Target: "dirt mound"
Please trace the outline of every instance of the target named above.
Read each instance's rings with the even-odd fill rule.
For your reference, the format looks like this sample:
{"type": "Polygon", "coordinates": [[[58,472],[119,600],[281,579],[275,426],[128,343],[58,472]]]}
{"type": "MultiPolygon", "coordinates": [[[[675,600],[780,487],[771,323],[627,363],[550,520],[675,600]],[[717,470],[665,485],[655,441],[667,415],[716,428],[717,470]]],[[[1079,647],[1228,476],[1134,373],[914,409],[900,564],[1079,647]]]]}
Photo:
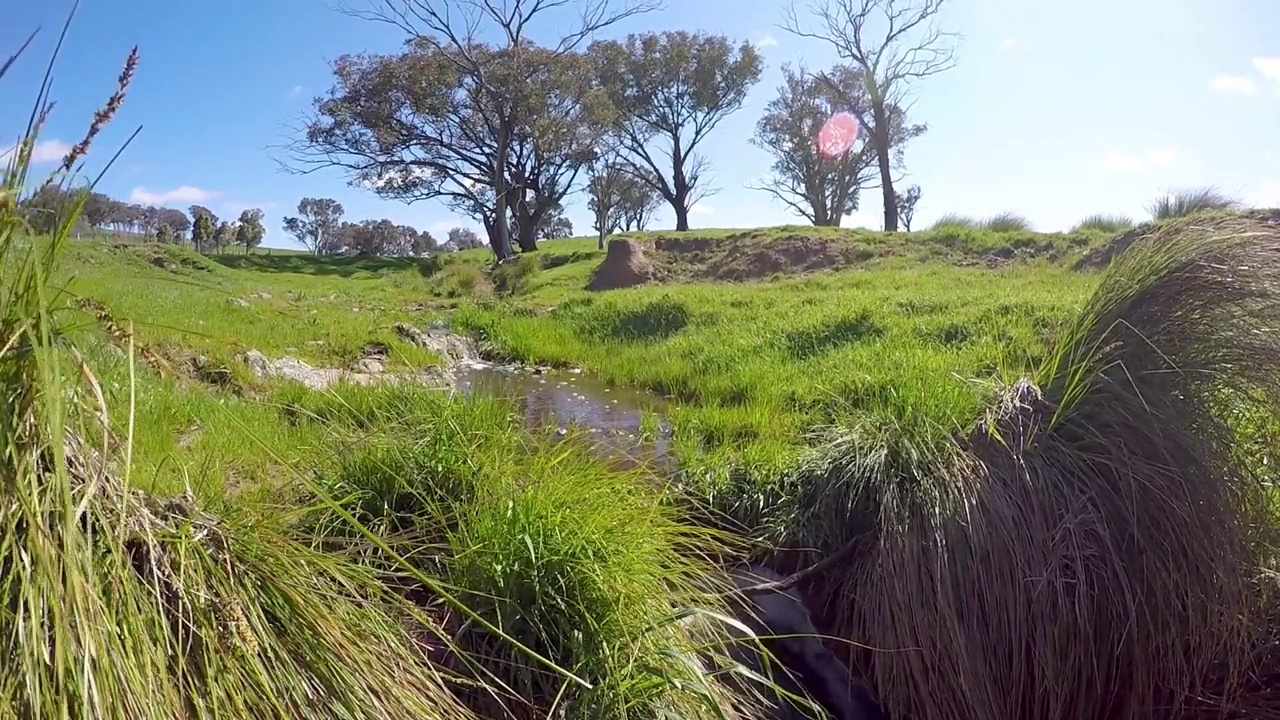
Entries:
{"type": "Polygon", "coordinates": [[[605,258],[593,273],[592,277],[587,286],[588,290],[600,291],[630,287],[642,284],[658,278],[660,274],[655,266],[648,260],[639,243],[624,239],[614,239],[609,242],[605,258]]]}
{"type": "Polygon", "coordinates": [[[1154,232],[1156,226],[1152,223],[1144,223],[1123,233],[1101,246],[1088,251],[1082,258],[1075,263],[1074,269],[1078,271],[1101,269],[1109,265],[1113,259],[1121,254],[1141,238],[1145,237],[1154,232]]]}
{"type": "Polygon", "coordinates": [[[867,261],[875,255],[870,250],[852,245],[816,238],[797,235],[783,237],[768,242],[747,244],[739,243],[729,248],[723,262],[714,264],[706,269],[704,276],[710,279],[738,282],[766,278],[782,272],[796,274],[841,268],[867,261]]]}

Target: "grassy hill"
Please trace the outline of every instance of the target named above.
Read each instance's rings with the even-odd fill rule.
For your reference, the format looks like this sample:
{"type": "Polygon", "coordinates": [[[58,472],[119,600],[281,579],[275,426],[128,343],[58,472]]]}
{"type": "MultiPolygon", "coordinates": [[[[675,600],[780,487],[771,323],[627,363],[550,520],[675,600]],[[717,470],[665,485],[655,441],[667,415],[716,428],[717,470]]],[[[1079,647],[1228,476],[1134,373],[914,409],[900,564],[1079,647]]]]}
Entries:
{"type": "MultiPolygon", "coordinates": [[[[1042,717],[1056,701],[1163,708],[1169,697],[1226,697],[1248,717],[1268,717],[1280,705],[1224,668],[1275,644],[1274,596],[1253,579],[1273,562],[1271,495],[1278,422],[1272,336],[1279,236],[1261,219],[1222,215],[1175,222],[1137,239],[1108,274],[1073,269],[1106,234],[1041,235],[956,228],[902,235],[788,228],[623,236],[654,267],[648,283],[609,291],[587,289],[606,257],[590,239],[561,240],[495,268],[481,250],[425,259],[264,255],[202,257],[176,247],[72,241],[56,259],[52,364],[22,349],[47,347],[39,331],[0,354],[20,412],[37,413],[9,429],[13,449],[59,413],[55,381],[84,386],[70,407],[92,443],[104,411],[114,438],[97,446],[114,469],[90,482],[76,464],[57,477],[36,462],[19,471],[60,489],[92,518],[60,525],[95,560],[78,577],[76,607],[117,631],[92,637],[127,666],[110,702],[179,708],[193,701],[259,717],[311,712],[317,717],[496,717],[569,705],[568,717],[721,717],[735,697],[722,679],[686,661],[723,641],[725,561],[751,555],[786,573],[825,558],[834,562],[805,587],[820,629],[847,642],[839,651],[894,713],[923,717],[1042,717]],[[390,330],[397,321],[421,327],[444,320],[476,338],[492,360],[576,368],[615,387],[640,388],[667,398],[677,469],[617,468],[574,433],[565,441],[527,429],[519,404],[412,383],[341,384],[321,391],[249,372],[247,350],[340,369],[380,348],[390,374],[453,362],[390,330]],[[190,621],[200,635],[175,664],[167,637],[190,621]],[[1053,658],[1048,680],[1023,673],[1026,652],[1053,658]],[[1034,573],[1071,576],[1047,595],[1027,586],[1034,573]],[[144,493],[132,495],[83,495],[118,483],[144,493]],[[1119,658],[1103,677],[1087,681],[1102,656],[1119,658]]],[[[41,324],[17,257],[49,243],[6,245],[7,328],[16,337],[41,324]]],[[[41,605],[50,574],[25,570],[23,612],[41,605]]],[[[51,673],[27,642],[24,673],[51,673]]],[[[35,493],[32,508],[53,502],[63,494],[35,493]]]]}
{"type": "MultiPolygon", "coordinates": [[[[270,357],[290,355],[315,365],[343,367],[356,360],[367,343],[390,347],[393,368],[440,362],[389,332],[398,320],[426,326],[450,313],[459,329],[481,338],[492,357],[522,363],[581,367],[610,384],[643,388],[677,401],[672,418],[678,455],[686,467],[722,477],[740,467],[774,477],[793,462],[806,434],[818,426],[864,418],[949,432],[972,420],[994,381],[1020,378],[1042,359],[1061,321],[1076,311],[1096,280],[1066,267],[1098,237],[969,232],[889,236],[854,230],[772,228],[755,231],[727,230],[690,233],[679,240],[698,249],[695,261],[650,286],[598,293],[584,288],[603,257],[592,238],[545,242],[541,251],[505,268],[489,269],[486,250],[465,251],[439,260],[293,254],[198,256],[170,246],[76,243],[66,259],[71,291],[100,301],[117,320],[134,322],[139,339],[177,362],[198,356],[232,369],[241,384],[252,384],[236,355],[255,348],[270,357]],[[730,283],[685,278],[723,263],[744,262],[799,238],[811,248],[831,244],[877,249],[854,267],[797,274],[784,265],[762,283],[730,283]],[[955,263],[994,252],[1009,259],[995,266],[955,263]],[[1046,248],[1052,258],[1013,259],[1016,248],[1046,248]]],[[[177,435],[197,418],[176,417],[166,408],[168,432],[148,432],[149,439],[177,435]]],[[[624,237],[652,245],[671,236],[652,232],[624,237]]],[[[219,468],[224,458],[196,458],[196,467],[219,468]]],[[[674,253],[664,261],[673,265],[685,259],[674,253]]]]}

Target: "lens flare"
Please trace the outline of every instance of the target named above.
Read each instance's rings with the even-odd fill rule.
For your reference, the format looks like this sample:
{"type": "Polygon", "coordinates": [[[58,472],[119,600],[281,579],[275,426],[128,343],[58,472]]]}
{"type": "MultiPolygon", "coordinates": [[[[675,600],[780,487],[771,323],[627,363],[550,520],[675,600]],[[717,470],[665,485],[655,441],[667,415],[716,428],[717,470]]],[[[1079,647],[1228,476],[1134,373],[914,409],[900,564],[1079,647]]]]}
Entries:
{"type": "Polygon", "coordinates": [[[827,157],[836,157],[845,153],[852,147],[857,137],[859,129],[859,123],[853,115],[847,112],[839,112],[830,117],[823,125],[819,131],[817,139],[818,152],[827,157]]]}

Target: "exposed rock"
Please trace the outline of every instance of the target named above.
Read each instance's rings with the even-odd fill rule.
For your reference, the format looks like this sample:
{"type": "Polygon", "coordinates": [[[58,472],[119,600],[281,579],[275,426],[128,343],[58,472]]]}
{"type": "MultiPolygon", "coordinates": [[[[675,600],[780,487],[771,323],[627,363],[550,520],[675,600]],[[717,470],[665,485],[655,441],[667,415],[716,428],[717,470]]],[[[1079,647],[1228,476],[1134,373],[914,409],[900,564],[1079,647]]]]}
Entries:
{"type": "Polygon", "coordinates": [[[227,302],[242,308],[247,308],[251,307],[249,302],[240,298],[232,297],[228,297],[227,302]]]}
{"type": "Polygon", "coordinates": [[[385,373],[385,358],[380,361],[376,358],[362,358],[366,363],[358,369],[350,370],[326,367],[314,367],[303,361],[288,356],[272,361],[256,349],[245,353],[244,359],[256,377],[289,380],[299,382],[311,389],[322,390],[343,382],[367,385],[382,382],[409,382],[440,387],[452,386],[454,379],[450,371],[440,368],[429,368],[406,374],[385,373]]]}
{"type": "Polygon", "coordinates": [[[362,357],[352,363],[351,368],[354,372],[369,374],[382,374],[385,370],[385,359],[374,357],[362,357]]]}
{"type": "Polygon", "coordinates": [[[266,292],[262,291],[256,291],[250,296],[256,299],[267,300],[271,299],[272,295],[266,292]]]}
{"type": "Polygon", "coordinates": [[[479,354],[474,342],[470,339],[435,327],[428,333],[406,323],[398,322],[392,326],[393,331],[403,339],[439,355],[451,366],[467,361],[478,359],[479,354]]]}
{"type": "Polygon", "coordinates": [[[271,372],[271,364],[267,357],[257,350],[253,349],[245,353],[245,360],[254,376],[260,378],[265,378],[270,376],[271,372]]]}

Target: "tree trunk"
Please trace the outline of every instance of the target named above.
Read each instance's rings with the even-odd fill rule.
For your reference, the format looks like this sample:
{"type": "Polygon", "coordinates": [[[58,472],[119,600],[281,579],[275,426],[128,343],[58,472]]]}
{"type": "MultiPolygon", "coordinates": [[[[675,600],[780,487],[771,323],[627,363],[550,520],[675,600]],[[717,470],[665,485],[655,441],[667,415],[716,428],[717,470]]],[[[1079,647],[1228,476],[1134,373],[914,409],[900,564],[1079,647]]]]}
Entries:
{"type": "Polygon", "coordinates": [[[873,139],[880,173],[884,208],[884,232],[896,232],[898,228],[896,196],[893,186],[889,145],[889,127],[883,99],[875,96],[872,100],[874,121],[873,139]]]}
{"type": "Polygon", "coordinates": [[[538,223],[533,221],[531,217],[526,216],[518,220],[518,224],[517,242],[521,252],[533,252],[538,250],[537,243],[537,233],[538,223]]]}
{"type": "Polygon", "coordinates": [[[688,209],[682,199],[673,204],[676,218],[676,226],[675,230],[681,232],[689,231],[688,209]]]}
{"type": "Polygon", "coordinates": [[[513,255],[508,228],[508,188],[506,182],[506,167],[509,150],[509,133],[506,123],[500,122],[497,129],[497,152],[491,176],[495,198],[495,209],[493,219],[493,228],[491,234],[493,249],[499,263],[513,255]]]}

